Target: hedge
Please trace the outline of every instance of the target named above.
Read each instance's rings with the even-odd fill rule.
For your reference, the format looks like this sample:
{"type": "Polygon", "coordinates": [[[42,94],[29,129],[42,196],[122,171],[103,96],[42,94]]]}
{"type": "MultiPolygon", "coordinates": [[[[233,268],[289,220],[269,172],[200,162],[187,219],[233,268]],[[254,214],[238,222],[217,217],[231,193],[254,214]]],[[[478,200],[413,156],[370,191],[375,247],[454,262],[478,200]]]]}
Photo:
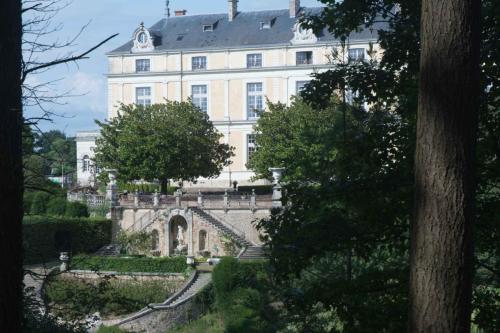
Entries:
{"type": "Polygon", "coordinates": [[[102,271],[123,272],[135,272],[158,273],[181,273],[185,272],[187,267],[186,262],[186,258],[182,256],[176,257],[166,257],[162,258],[150,257],[111,257],[89,256],[75,256],[72,260],[70,264],[71,269],[82,270],[102,271]]]}
{"type": "Polygon", "coordinates": [[[111,243],[111,221],[104,219],[74,218],[66,217],[30,216],[25,216],[23,220],[23,233],[24,263],[27,264],[47,262],[58,258],[60,251],[67,251],[73,253],[93,253],[103,246],[111,243]]]}
{"type": "Polygon", "coordinates": [[[273,318],[272,311],[274,310],[267,305],[270,303],[269,296],[271,289],[269,282],[269,278],[267,274],[268,263],[263,261],[248,262],[238,262],[235,258],[229,257],[224,257],[214,269],[212,276],[214,289],[216,310],[220,313],[225,325],[225,332],[265,333],[270,332],[277,332],[273,327],[273,323],[269,322],[266,318],[273,318]]]}

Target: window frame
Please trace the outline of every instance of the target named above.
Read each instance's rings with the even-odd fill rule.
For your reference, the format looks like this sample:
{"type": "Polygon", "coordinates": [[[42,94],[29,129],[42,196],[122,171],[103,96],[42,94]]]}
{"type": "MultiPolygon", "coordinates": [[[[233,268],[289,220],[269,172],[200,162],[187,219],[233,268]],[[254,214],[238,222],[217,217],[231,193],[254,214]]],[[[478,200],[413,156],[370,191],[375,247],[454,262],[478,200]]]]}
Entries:
{"type": "Polygon", "coordinates": [[[262,53],[250,53],[246,55],[246,62],[247,68],[262,68],[263,66],[263,60],[262,53]],[[252,57],[257,57],[257,59],[252,60],[253,62],[252,66],[250,63],[251,56],[252,57]]]}
{"type": "MultiPolygon", "coordinates": [[[[202,112],[208,114],[209,108],[209,89],[208,84],[204,83],[194,83],[192,84],[191,85],[191,97],[193,104],[200,108],[202,112]],[[195,97],[194,91],[193,91],[196,86],[196,88],[201,87],[205,87],[205,93],[199,93],[195,94],[198,95],[195,97]],[[204,98],[205,100],[205,109],[196,103],[195,104],[195,99],[202,99],[204,98]]],[[[203,103],[203,102],[204,101],[200,102],[203,103]]]]}
{"type": "Polygon", "coordinates": [[[253,154],[257,151],[258,148],[256,142],[256,133],[247,133],[245,137],[246,139],[246,163],[249,163],[251,159],[253,154]],[[252,140],[250,139],[253,138],[252,140]]]}
{"type": "Polygon", "coordinates": [[[151,60],[148,58],[138,58],[140,59],[135,59],[135,72],[138,73],[150,72],[151,70],[151,60]],[[143,67],[140,66],[139,67],[139,62],[147,62],[147,66],[144,66],[144,68],[148,68],[146,69],[139,69],[143,67]]]}
{"type": "Polygon", "coordinates": [[[359,62],[361,62],[365,60],[366,49],[361,47],[357,47],[355,48],[349,48],[347,53],[348,63],[359,62]],[[351,56],[351,51],[352,51],[356,52],[356,56],[354,57],[351,56]],[[361,57],[360,55],[361,53],[361,57]]]}
{"type": "Polygon", "coordinates": [[[206,70],[207,68],[207,57],[205,56],[195,56],[191,57],[191,69],[194,71],[206,70]],[[200,63],[195,66],[195,61],[196,63],[199,59],[200,61],[200,63]],[[202,65],[204,66],[201,66],[202,65]]]}
{"type": "Polygon", "coordinates": [[[295,81],[295,95],[299,95],[300,93],[303,89],[305,85],[310,83],[312,81],[310,80],[299,80],[295,81]],[[299,92],[299,85],[303,86],[302,87],[299,92]]]}
{"type": "Polygon", "coordinates": [[[259,118],[258,113],[254,110],[264,111],[264,86],[263,82],[246,82],[245,86],[246,88],[245,112],[247,120],[254,120],[259,118]],[[260,104],[261,108],[254,107],[250,111],[250,100],[254,98],[253,106],[260,104]],[[250,90],[251,85],[255,85],[255,87],[261,86],[259,91],[256,90],[250,92],[250,90]]]}
{"type": "Polygon", "coordinates": [[[147,107],[152,105],[153,98],[152,91],[152,87],[150,86],[136,86],[135,89],[135,104],[139,106],[147,107]],[[145,89],[149,90],[149,95],[143,94],[145,95],[139,95],[138,93],[140,89],[145,89]],[[149,100],[149,103],[145,103],[145,102],[149,100]]]}
{"type": "Polygon", "coordinates": [[[312,65],[314,61],[313,60],[313,51],[297,51],[296,54],[296,65],[312,65]],[[301,55],[305,55],[307,56],[303,60],[299,62],[299,56],[301,55]]]}

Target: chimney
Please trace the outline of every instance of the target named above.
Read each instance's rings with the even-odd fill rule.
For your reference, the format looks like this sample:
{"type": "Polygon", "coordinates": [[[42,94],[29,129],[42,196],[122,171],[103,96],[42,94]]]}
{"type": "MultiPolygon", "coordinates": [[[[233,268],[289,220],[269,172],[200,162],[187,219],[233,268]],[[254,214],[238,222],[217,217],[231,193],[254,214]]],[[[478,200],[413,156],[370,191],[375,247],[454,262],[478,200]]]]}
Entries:
{"type": "Polygon", "coordinates": [[[300,0],[290,0],[290,4],[289,8],[290,12],[290,18],[295,18],[300,9],[300,0]]]}
{"type": "Polygon", "coordinates": [[[228,20],[229,22],[233,21],[237,14],[237,6],[238,0],[228,0],[228,20]]]}
{"type": "Polygon", "coordinates": [[[175,12],[175,16],[185,16],[187,12],[187,10],[176,10],[175,12]]]}

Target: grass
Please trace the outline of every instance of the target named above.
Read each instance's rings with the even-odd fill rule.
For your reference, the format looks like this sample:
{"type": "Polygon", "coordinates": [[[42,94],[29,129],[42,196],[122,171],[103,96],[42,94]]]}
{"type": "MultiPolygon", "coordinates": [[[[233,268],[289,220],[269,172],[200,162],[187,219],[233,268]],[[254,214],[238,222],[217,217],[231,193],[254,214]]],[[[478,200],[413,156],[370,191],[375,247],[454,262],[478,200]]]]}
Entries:
{"type": "Polygon", "coordinates": [[[218,313],[210,313],[203,316],[197,320],[190,323],[186,325],[169,331],[169,333],[224,333],[224,324],[218,313]]]}
{"type": "Polygon", "coordinates": [[[115,278],[107,277],[95,280],[89,280],[64,278],[60,276],[55,276],[50,278],[46,284],[44,289],[46,300],[51,312],[66,320],[73,320],[85,317],[86,315],[98,312],[104,317],[111,317],[125,315],[139,310],[151,303],[161,303],[176,291],[183,282],[177,281],[153,281],[119,280],[115,278]]]}

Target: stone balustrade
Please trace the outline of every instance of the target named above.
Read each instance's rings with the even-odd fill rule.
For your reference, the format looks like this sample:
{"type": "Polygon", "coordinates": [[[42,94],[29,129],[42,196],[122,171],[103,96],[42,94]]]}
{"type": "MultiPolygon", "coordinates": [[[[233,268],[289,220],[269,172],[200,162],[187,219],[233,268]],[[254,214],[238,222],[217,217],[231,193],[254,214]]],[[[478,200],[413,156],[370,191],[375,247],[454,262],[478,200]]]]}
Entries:
{"type": "Polygon", "coordinates": [[[106,205],[107,203],[105,196],[105,195],[92,194],[82,193],[74,193],[68,192],[67,195],[67,200],[71,202],[80,202],[85,203],[90,206],[97,207],[106,205]]]}
{"type": "Polygon", "coordinates": [[[157,193],[151,194],[142,194],[136,192],[132,193],[119,195],[118,205],[123,207],[150,208],[167,208],[172,207],[179,208],[200,207],[208,209],[250,209],[255,208],[270,209],[273,205],[271,194],[265,195],[257,195],[253,192],[252,194],[238,194],[226,192],[223,194],[204,194],[200,192],[191,194],[184,194],[177,192],[173,195],[161,195],[157,193]]]}

